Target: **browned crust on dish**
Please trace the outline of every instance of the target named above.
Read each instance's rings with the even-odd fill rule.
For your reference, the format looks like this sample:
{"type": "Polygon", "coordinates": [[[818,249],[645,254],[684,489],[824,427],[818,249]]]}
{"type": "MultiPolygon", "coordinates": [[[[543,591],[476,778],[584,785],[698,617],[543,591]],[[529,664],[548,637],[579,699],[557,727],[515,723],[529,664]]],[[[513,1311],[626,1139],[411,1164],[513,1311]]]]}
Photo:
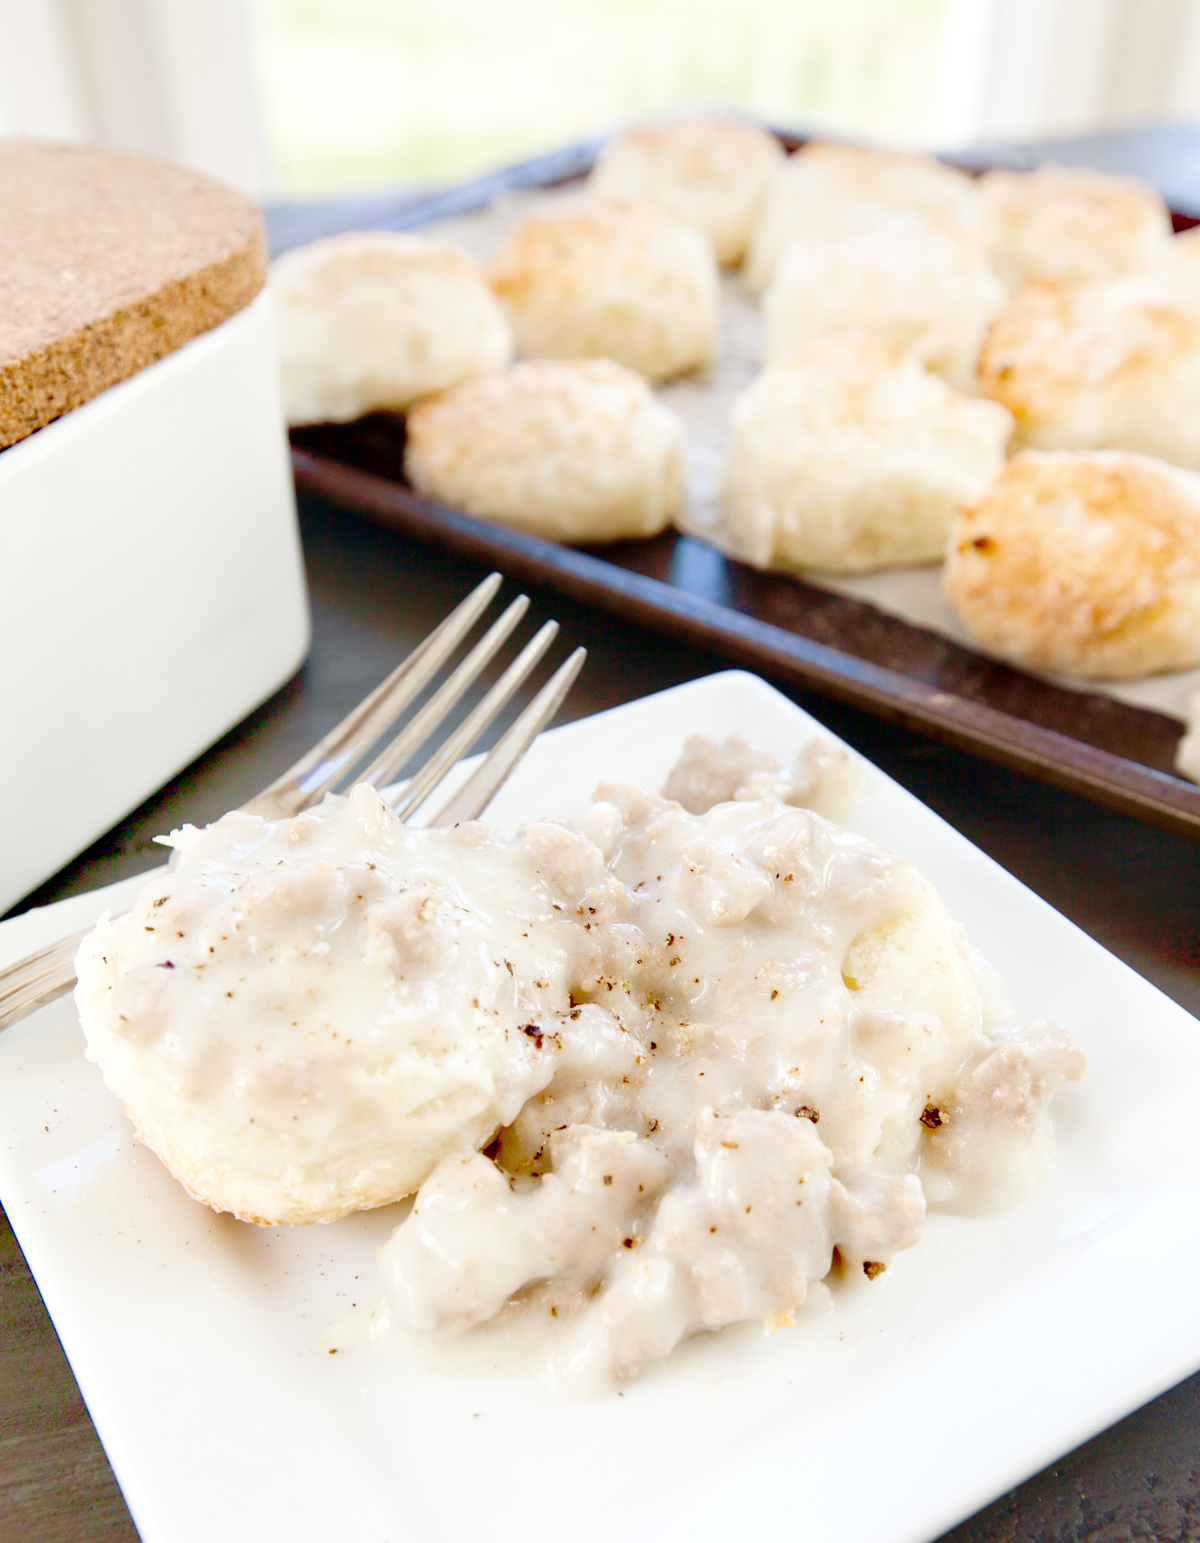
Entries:
{"type": "Polygon", "coordinates": [[[961,512],[952,531],[944,577],[946,595],[965,626],[986,648],[1018,665],[1086,678],[1126,678],[1191,666],[1200,660],[1200,481],[1194,491],[1162,464],[1123,452],[1028,452],[1018,455],[1001,470],[980,500],[961,512]]]}
{"type": "Polygon", "coordinates": [[[977,370],[980,393],[1007,406],[1022,428],[1036,429],[1051,421],[1082,392],[1101,391],[1112,404],[1136,399],[1148,383],[1176,361],[1200,353],[1200,317],[1169,300],[1123,293],[1116,284],[1082,288],[1042,281],[1029,285],[991,324],[982,346],[977,370]]]}
{"type": "Polygon", "coordinates": [[[144,157],[91,147],[0,140],[0,448],[8,446],[170,353],[244,308],[264,286],[268,259],[260,211],[250,199],[195,172],[144,157]]]}

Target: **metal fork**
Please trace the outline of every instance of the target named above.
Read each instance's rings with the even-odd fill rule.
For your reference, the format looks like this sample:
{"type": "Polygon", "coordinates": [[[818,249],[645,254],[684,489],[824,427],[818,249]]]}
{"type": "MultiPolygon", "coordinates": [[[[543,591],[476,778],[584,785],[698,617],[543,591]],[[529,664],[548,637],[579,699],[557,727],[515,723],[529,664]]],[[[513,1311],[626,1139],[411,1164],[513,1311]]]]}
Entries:
{"type": "MultiPolygon", "coordinates": [[[[423,692],[487,608],[502,583],[501,574],[491,574],[423,640],[388,677],[291,768],[241,808],[270,819],[289,818],[316,804],[348,774],[423,692]]],[[[537,735],[553,717],[582,667],[587,651],[578,647],[531,701],[461,787],[428,823],[444,826],[479,817],[514,770],[537,735]]],[[[434,733],[504,643],[528,608],[528,598],[521,595],[510,605],[435,692],[353,781],[384,789],[434,733]]],[[[393,790],[389,801],[404,822],[413,817],[509,701],[557,635],[558,624],[550,620],[539,630],[465,719],[411,777],[393,790]]],[[[39,950],[0,972],[0,1030],[72,989],[75,982],[74,957],[88,929],[39,950]]]]}

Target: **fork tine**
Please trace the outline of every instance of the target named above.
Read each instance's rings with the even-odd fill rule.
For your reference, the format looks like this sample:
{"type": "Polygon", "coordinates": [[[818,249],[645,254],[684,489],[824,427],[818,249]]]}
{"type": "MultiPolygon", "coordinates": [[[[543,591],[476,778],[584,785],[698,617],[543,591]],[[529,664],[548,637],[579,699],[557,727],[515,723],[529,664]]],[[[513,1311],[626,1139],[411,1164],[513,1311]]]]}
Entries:
{"type": "Polygon", "coordinates": [[[508,779],[534,740],[554,716],[586,660],[586,648],[576,649],[517,718],[459,790],[449,800],[429,824],[443,827],[479,818],[508,779]]]}
{"type": "Polygon", "coordinates": [[[409,819],[433,791],[452,765],[464,755],[498,714],[550,645],[559,630],[557,622],[549,621],[538,632],[496,682],[482,700],[403,789],[394,806],[402,821],[409,819]]]}
{"type": "MultiPolygon", "coordinates": [[[[356,761],[406,706],[416,698],[484,611],[502,582],[500,574],[492,574],[377,688],[303,759],[243,809],[271,819],[285,818],[311,805],[356,761]]],[[[586,652],[579,648],[546,684],[439,815],[438,824],[477,817],[511,773],[543,725],[552,717],[582,664],[586,652]]],[[[557,622],[547,622],[461,724],[406,785],[397,801],[401,820],[410,818],[439,785],[452,765],[466,753],[510,699],[557,635],[557,622]]],[[[368,769],[380,782],[399,769],[437,726],[511,632],[529,604],[523,595],[506,610],[412,722],[421,724],[417,735],[410,723],[368,769]]],[[[74,983],[73,958],[88,930],[49,945],[0,972],[0,1030],[71,990],[74,983]]]]}
{"type": "Polygon", "coordinates": [[[242,807],[248,812],[272,818],[295,814],[317,801],[420,693],[489,604],[502,582],[502,576],[495,572],[482,582],[393,672],[305,756],[267,788],[242,807]]]}
{"type": "Polygon", "coordinates": [[[376,787],[388,785],[441,723],[497,652],[528,608],[528,597],[521,595],[511,604],[439,689],[396,737],[354,781],[367,782],[376,787]]]}

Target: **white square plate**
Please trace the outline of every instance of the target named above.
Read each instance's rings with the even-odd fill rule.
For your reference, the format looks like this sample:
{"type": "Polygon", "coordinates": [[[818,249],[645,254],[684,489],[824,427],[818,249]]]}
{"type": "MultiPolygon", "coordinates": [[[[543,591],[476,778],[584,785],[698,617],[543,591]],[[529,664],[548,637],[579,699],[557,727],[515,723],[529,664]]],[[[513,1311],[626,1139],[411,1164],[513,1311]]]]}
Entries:
{"type": "MultiPolygon", "coordinates": [[[[935,882],[979,950],[999,969],[1019,1018],[1047,1015],[1066,1025],[1091,1057],[1091,1077],[1057,1096],[1058,1170],[1038,1198],[996,1221],[931,1215],[924,1240],[874,1284],[836,1291],[833,1307],[771,1337],[751,1325],[696,1340],[620,1395],[595,1404],[566,1404],[533,1379],[449,1377],[415,1370],[366,1347],[332,1354],[323,1339],[333,1322],[378,1294],[373,1255],[395,1220],[387,1210],[307,1229],[255,1229],[195,1205],[132,1137],[121,1110],[88,1062],[69,998],[0,1035],[0,1196],[36,1276],[145,1543],[402,1543],[504,1543],[561,1532],[575,1543],[606,1543],[620,1531],[700,1543],[775,1536],[857,1543],[911,1543],[930,1538],[1200,1365],[1200,1145],[1193,1136],[1200,1093],[1198,1023],[1017,882],[896,784],[874,770],[851,826],[912,857],[935,882]]],[[[496,824],[580,810],[598,777],[659,786],[689,732],[736,733],[789,758],[821,726],[753,676],[727,672],[545,734],[490,812],[496,824]]],[[[126,902],[133,882],[0,927],[0,962],[126,902]]]]}

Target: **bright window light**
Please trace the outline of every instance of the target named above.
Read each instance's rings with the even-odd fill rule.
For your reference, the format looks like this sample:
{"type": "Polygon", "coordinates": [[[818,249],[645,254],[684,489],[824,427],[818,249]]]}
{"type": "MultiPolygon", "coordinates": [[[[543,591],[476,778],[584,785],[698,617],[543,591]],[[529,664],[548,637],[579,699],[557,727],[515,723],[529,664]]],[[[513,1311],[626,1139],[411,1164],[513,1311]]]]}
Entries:
{"type": "Polygon", "coordinates": [[[810,126],[904,144],[931,139],[944,0],[251,0],[257,72],[266,131],[280,195],[299,198],[397,183],[428,183],[463,177],[649,114],[706,104],[733,106],[780,125],[810,126]]]}

